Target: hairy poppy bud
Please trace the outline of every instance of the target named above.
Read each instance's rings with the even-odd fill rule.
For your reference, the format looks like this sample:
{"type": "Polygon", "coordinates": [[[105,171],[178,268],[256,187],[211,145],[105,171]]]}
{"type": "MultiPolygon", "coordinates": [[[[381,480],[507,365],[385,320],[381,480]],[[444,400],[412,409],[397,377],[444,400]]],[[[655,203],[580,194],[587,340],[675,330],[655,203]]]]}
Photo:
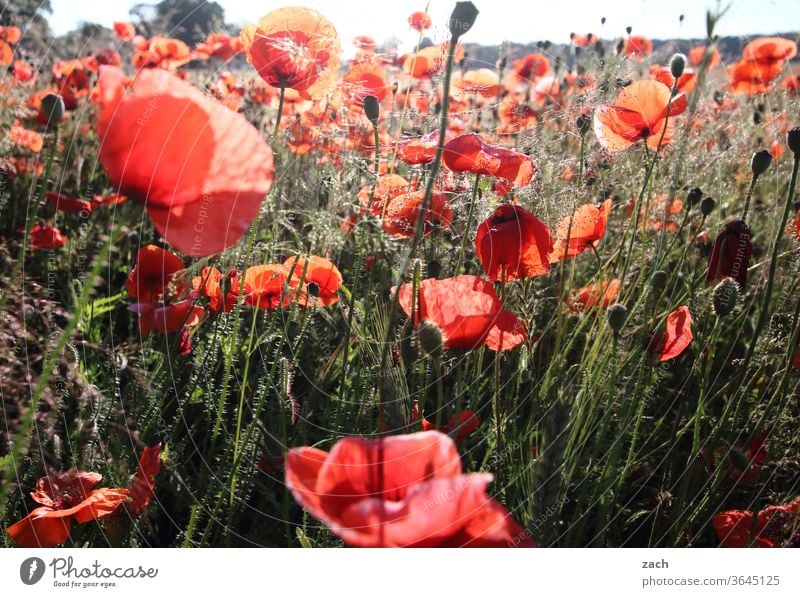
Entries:
{"type": "Polygon", "coordinates": [[[591,129],[592,125],[592,119],[586,114],[582,114],[578,116],[576,122],[576,126],[581,136],[585,136],[591,129]]]}
{"type": "Polygon", "coordinates": [[[749,229],[743,220],[735,220],[727,223],[715,240],[709,260],[706,284],[711,285],[727,277],[733,278],[741,289],[745,288],[749,263],[752,252],[749,229]]]}
{"type": "Polygon", "coordinates": [[[787,136],[787,144],[789,148],[794,154],[796,158],[800,157],[800,127],[794,127],[788,131],[787,136]]]}
{"type": "Polygon", "coordinates": [[[468,1],[457,2],[450,18],[449,27],[453,40],[459,39],[463,34],[469,31],[474,24],[479,12],[473,3],[468,1]]]}
{"type": "Polygon", "coordinates": [[[624,326],[627,319],[628,313],[627,309],[623,304],[617,303],[610,306],[607,310],[607,321],[616,336],[624,326]]]}
{"type": "Polygon", "coordinates": [[[377,127],[380,116],[380,106],[377,98],[372,95],[366,95],[362,101],[362,106],[365,114],[370,121],[375,126],[377,127]]]}
{"type": "Polygon", "coordinates": [[[738,286],[732,278],[726,276],[714,289],[712,299],[712,303],[714,311],[718,317],[723,317],[729,314],[734,308],[738,295],[738,286]]]}
{"type": "Polygon", "coordinates": [[[701,205],[701,211],[702,215],[706,217],[712,213],[716,205],[715,200],[711,197],[707,197],[702,200],[701,205]]]}
{"type": "Polygon", "coordinates": [[[631,26],[627,26],[626,29],[627,34],[630,35],[632,32],[632,28],[631,26]]]}
{"type": "Polygon", "coordinates": [[[428,262],[426,269],[427,278],[439,278],[441,274],[442,269],[442,265],[440,261],[434,259],[428,262]]]}
{"type": "Polygon", "coordinates": [[[51,126],[56,126],[60,123],[64,116],[65,106],[62,96],[58,94],[49,93],[41,99],[41,114],[45,120],[44,124],[51,126]]]}
{"type": "Polygon", "coordinates": [[[437,356],[440,352],[442,348],[444,339],[441,329],[434,323],[430,321],[423,321],[417,328],[417,337],[419,346],[426,355],[437,356]]]}
{"type": "Polygon", "coordinates": [[[652,282],[652,287],[654,291],[660,291],[665,289],[668,281],[668,273],[662,270],[657,270],[659,271],[654,272],[652,282]]]}
{"type": "Polygon", "coordinates": [[[670,63],[670,71],[673,77],[677,80],[683,73],[685,68],[686,62],[686,58],[682,53],[677,53],[672,56],[670,63]]]}
{"type": "Polygon", "coordinates": [[[757,177],[764,173],[770,166],[772,159],[771,153],[767,150],[762,150],[753,154],[751,161],[751,167],[753,175],[757,177]]]}
{"type": "Polygon", "coordinates": [[[689,190],[687,194],[687,204],[691,207],[695,206],[699,202],[702,200],[702,190],[696,187],[689,190]]]}

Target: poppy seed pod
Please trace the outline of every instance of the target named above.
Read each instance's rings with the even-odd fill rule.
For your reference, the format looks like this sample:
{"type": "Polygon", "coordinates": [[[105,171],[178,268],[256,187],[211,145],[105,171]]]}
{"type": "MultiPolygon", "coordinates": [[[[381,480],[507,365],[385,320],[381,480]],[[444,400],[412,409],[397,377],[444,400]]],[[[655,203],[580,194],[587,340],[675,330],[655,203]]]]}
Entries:
{"type": "Polygon", "coordinates": [[[672,56],[670,63],[670,71],[673,77],[677,80],[683,73],[685,68],[686,62],[686,58],[682,53],[677,53],[672,56]]]}
{"type": "Polygon", "coordinates": [[[764,173],[770,166],[772,159],[771,153],[767,150],[761,150],[753,154],[751,161],[751,167],[753,175],[757,177],[764,173]]]}
{"type": "Polygon", "coordinates": [[[702,190],[696,187],[689,190],[687,194],[687,203],[689,207],[692,207],[702,200],[702,190]]]}
{"type": "Polygon", "coordinates": [[[441,329],[434,323],[430,321],[423,321],[417,328],[417,337],[419,346],[424,353],[431,356],[438,356],[441,352],[444,341],[443,335],[441,329]]]}
{"type": "Polygon", "coordinates": [[[364,112],[367,117],[374,126],[377,127],[380,116],[380,106],[377,98],[373,95],[367,95],[362,99],[362,104],[364,112]]]}
{"type": "Polygon", "coordinates": [[[702,200],[701,205],[701,212],[703,216],[707,217],[712,213],[715,208],[716,204],[715,200],[711,197],[707,197],[702,200]]]}
{"type": "Polygon", "coordinates": [[[41,112],[48,126],[58,126],[64,116],[65,106],[62,96],[58,94],[49,93],[41,99],[41,112]]]}
{"type": "Polygon", "coordinates": [[[469,31],[474,24],[479,12],[473,3],[468,1],[457,2],[449,21],[449,27],[452,38],[455,40],[459,39],[463,34],[469,31]]]}
{"type": "Polygon", "coordinates": [[[654,291],[661,291],[665,289],[668,281],[668,273],[662,270],[658,270],[653,274],[652,283],[652,287],[654,291]]]}
{"type": "Polygon", "coordinates": [[[730,277],[726,277],[714,288],[712,298],[712,304],[715,314],[719,317],[723,317],[729,314],[735,306],[738,295],[738,284],[730,277]]]}
{"type": "Polygon", "coordinates": [[[627,320],[628,312],[627,308],[623,304],[617,303],[610,306],[607,310],[607,321],[616,336],[624,326],[627,320]]]}
{"type": "Polygon", "coordinates": [[[792,151],[796,158],[800,157],[800,127],[794,127],[788,131],[787,136],[787,144],[790,150],[792,151]]]}

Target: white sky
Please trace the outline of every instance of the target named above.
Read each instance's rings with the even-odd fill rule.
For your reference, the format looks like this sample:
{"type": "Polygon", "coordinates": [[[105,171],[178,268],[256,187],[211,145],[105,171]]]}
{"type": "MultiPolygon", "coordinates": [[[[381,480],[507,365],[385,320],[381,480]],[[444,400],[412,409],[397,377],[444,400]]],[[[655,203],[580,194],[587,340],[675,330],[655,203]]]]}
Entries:
{"type": "MultiPolygon", "coordinates": [[[[705,10],[717,6],[716,0],[472,0],[480,12],[475,26],[461,40],[493,46],[504,41],[527,42],[547,39],[555,43],[568,42],[570,32],[596,34],[605,40],[624,36],[626,26],[632,26],[635,33],[655,38],[701,38],[705,36],[705,10]],[[606,17],[606,24],[600,27],[601,17],[606,17]],[[680,13],[685,15],[683,23],[678,22],[680,13]]],[[[227,22],[238,24],[254,22],[261,16],[281,6],[301,5],[317,10],[327,17],[338,30],[346,54],[351,54],[351,41],[356,35],[369,34],[379,43],[395,35],[402,41],[401,50],[406,50],[416,42],[417,34],[407,25],[407,17],[412,11],[425,9],[425,0],[263,0],[217,0],[225,10],[227,22]]],[[[724,35],[767,34],[797,30],[800,25],[800,0],[731,0],[732,7],[717,26],[717,34],[724,35]]],[[[56,34],[66,33],[82,21],[94,22],[110,27],[114,20],[129,20],[128,11],[138,0],[51,0],[53,11],[49,22],[56,34]]],[[[436,42],[447,38],[446,23],[456,0],[429,0],[429,11],[435,26],[428,32],[436,42]]]]}

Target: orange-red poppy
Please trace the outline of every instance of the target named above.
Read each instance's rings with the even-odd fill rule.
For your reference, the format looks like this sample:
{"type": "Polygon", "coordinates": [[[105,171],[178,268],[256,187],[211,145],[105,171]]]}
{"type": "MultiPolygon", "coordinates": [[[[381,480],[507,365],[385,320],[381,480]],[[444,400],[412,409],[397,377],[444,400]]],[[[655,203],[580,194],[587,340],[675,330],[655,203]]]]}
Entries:
{"type": "Polygon", "coordinates": [[[414,29],[419,32],[429,29],[432,25],[431,17],[425,11],[414,11],[408,18],[409,25],[414,29]]]}
{"type": "MultiPolygon", "coordinates": [[[[287,271],[285,266],[280,264],[266,264],[249,267],[245,270],[244,275],[243,299],[245,304],[263,309],[276,309],[282,306],[286,306],[291,303],[291,296],[287,288],[287,271]]],[[[241,290],[241,278],[237,276],[231,280],[231,291],[238,296],[241,290]]]]}
{"type": "Polygon", "coordinates": [[[510,149],[486,143],[476,134],[469,134],[457,137],[445,144],[442,158],[444,163],[451,171],[460,173],[466,172],[503,178],[513,183],[517,186],[525,186],[532,180],[534,172],[534,166],[531,158],[524,154],[510,149]]]}
{"type": "Polygon", "coordinates": [[[129,491],[129,509],[133,515],[140,515],[146,510],[153,496],[155,485],[155,477],[159,474],[161,466],[160,456],[161,452],[161,444],[159,443],[152,447],[145,447],[142,452],[138,466],[129,491]]]}
{"type": "MultiPolygon", "coordinates": [[[[455,414],[451,416],[447,423],[442,425],[437,429],[435,423],[423,417],[420,424],[423,431],[437,431],[452,436],[455,434],[454,438],[457,444],[463,441],[479,428],[480,424],[480,419],[474,411],[470,410],[463,410],[457,418],[455,414]]],[[[412,422],[419,422],[419,406],[415,401],[412,412],[412,422]]]]}
{"type": "Polygon", "coordinates": [[[228,311],[232,310],[236,302],[236,294],[230,282],[237,276],[235,269],[226,277],[215,267],[205,266],[201,271],[200,275],[192,278],[192,288],[200,295],[209,298],[209,307],[213,312],[228,311]]]}
{"type": "Polygon", "coordinates": [[[7,26],[0,26],[0,39],[4,40],[10,44],[17,44],[21,40],[22,32],[20,28],[16,26],[11,25],[7,26]]]}
{"type": "Polygon", "coordinates": [[[288,274],[287,284],[292,290],[292,294],[299,304],[306,306],[318,305],[323,306],[329,306],[335,304],[339,299],[338,293],[343,281],[342,276],[336,265],[326,258],[314,255],[308,257],[302,255],[288,258],[282,263],[288,274]]]}
{"type": "Polygon", "coordinates": [[[666,321],[665,332],[658,347],[659,360],[663,361],[678,357],[690,345],[693,338],[693,334],[691,329],[692,319],[688,306],[682,306],[669,314],[666,321]]]}
{"type": "Polygon", "coordinates": [[[670,88],[658,81],[638,81],[624,88],[619,94],[614,104],[598,106],[594,114],[594,129],[600,143],[609,151],[616,152],[626,149],[638,141],[644,140],[651,149],[658,148],[660,140],[662,145],[671,142],[674,126],[674,117],[682,113],[688,106],[685,94],[679,94],[672,99],[670,88]]]}
{"type": "MultiPolygon", "coordinates": [[[[669,66],[651,65],[649,68],[650,79],[661,82],[671,89],[675,83],[675,78],[671,75],[671,70],[669,66]]],[[[686,67],[678,79],[677,87],[677,91],[683,93],[690,93],[695,89],[696,83],[696,73],[690,68],[686,67]]]]}
{"type": "Polygon", "coordinates": [[[551,66],[547,57],[539,53],[531,53],[513,61],[513,73],[522,79],[529,80],[538,78],[550,72],[551,66]]]}
{"type": "MultiPolygon", "coordinates": [[[[484,344],[492,350],[511,350],[523,342],[527,335],[516,316],[503,308],[491,282],[471,275],[461,275],[442,280],[426,279],[420,283],[414,309],[413,319],[416,325],[426,320],[436,325],[442,333],[444,349],[456,349],[471,350],[484,344]]],[[[403,284],[399,292],[399,304],[407,315],[412,316],[412,284],[403,284]]]]}
{"type": "Polygon", "coordinates": [[[800,497],[781,505],[771,505],[755,513],[751,511],[733,510],[726,511],[716,514],[713,518],[713,524],[722,547],[736,548],[745,547],[773,548],[780,547],[800,547],[800,497]]]}
{"type": "Polygon", "coordinates": [[[136,34],[135,27],[133,23],[127,22],[119,22],[115,21],[113,24],[113,28],[115,33],[120,40],[125,41],[132,41],[136,34]]]}
{"type": "Polygon", "coordinates": [[[372,191],[372,186],[368,185],[362,188],[358,194],[361,204],[369,211],[370,215],[377,217],[381,217],[393,199],[396,197],[412,190],[409,181],[397,174],[392,174],[381,176],[376,183],[371,204],[369,202],[372,191]]]}
{"type": "Polygon", "coordinates": [[[361,108],[364,98],[369,95],[374,96],[379,102],[383,100],[390,87],[386,73],[382,67],[374,63],[362,63],[352,65],[343,76],[341,82],[342,90],[346,100],[352,105],[361,108]]]}
{"type": "Polygon", "coordinates": [[[243,43],[239,37],[232,37],[224,33],[210,33],[206,38],[204,42],[198,43],[195,47],[195,57],[206,58],[216,57],[224,61],[228,61],[235,55],[244,51],[243,43]]]}
{"type": "Polygon", "coordinates": [[[745,93],[749,95],[757,95],[766,93],[770,91],[772,82],[782,70],[782,62],[764,62],[746,61],[744,60],[728,66],[728,73],[729,81],[728,88],[735,93],[745,93]]]}
{"type": "Polygon", "coordinates": [[[579,289],[573,294],[565,299],[565,303],[571,312],[581,312],[599,306],[606,308],[615,303],[619,295],[621,287],[621,280],[616,278],[593,283],[579,289]]]}
{"type": "Polygon", "coordinates": [[[553,250],[548,259],[553,262],[576,256],[589,249],[603,237],[613,202],[608,198],[598,207],[591,204],[586,204],[579,207],[573,214],[562,219],[557,225],[553,250]]]}
{"type": "Polygon", "coordinates": [[[59,211],[66,213],[79,213],[83,212],[88,215],[92,212],[94,205],[91,201],[77,198],[50,191],[47,191],[45,195],[47,201],[59,211]]]}
{"type": "Polygon", "coordinates": [[[19,147],[24,148],[36,153],[42,150],[44,142],[44,138],[42,134],[22,127],[18,125],[13,125],[8,132],[8,140],[13,144],[19,147]]]}
{"type": "MultiPolygon", "coordinates": [[[[414,228],[419,215],[425,193],[424,189],[398,195],[391,199],[384,214],[382,223],[384,231],[393,236],[403,238],[410,238],[413,234],[414,228]]],[[[423,235],[428,236],[437,227],[443,229],[449,228],[452,221],[452,211],[446,194],[438,191],[433,191],[423,220],[423,235]]]]}
{"type": "Polygon", "coordinates": [[[12,47],[7,43],[4,40],[0,39],[0,65],[7,66],[11,64],[13,60],[14,56],[14,51],[12,47]]]}
{"type": "Polygon", "coordinates": [[[32,79],[34,75],[33,67],[27,62],[20,60],[15,60],[13,64],[13,74],[17,81],[22,82],[26,82],[32,79]]]}
{"type": "Polygon", "coordinates": [[[502,506],[485,493],[493,475],[484,473],[465,474],[453,440],[436,430],[401,436],[388,436],[374,440],[352,437],[341,439],[329,453],[316,448],[306,447],[289,450],[286,463],[286,483],[295,499],[313,516],[323,522],[349,545],[363,547],[491,547],[533,546],[533,542],[502,506]]]}
{"type": "Polygon", "coordinates": [[[125,93],[125,78],[116,67],[102,67],[100,78],[100,112],[97,129],[101,140],[99,156],[113,184],[120,192],[144,204],[153,223],[164,238],[181,252],[194,256],[205,256],[217,253],[238,241],[257,215],[262,201],[271,185],[273,172],[272,153],[257,130],[242,116],[235,113],[191,85],[160,69],[142,71],[131,84],[131,93],[125,93]]]}
{"type": "Polygon", "coordinates": [[[582,34],[570,33],[570,40],[573,46],[585,48],[588,47],[597,41],[597,38],[591,33],[586,34],[582,34]]]}
{"type": "MultiPolygon", "coordinates": [[[[444,68],[449,50],[449,41],[442,44],[430,46],[408,55],[403,62],[403,69],[405,73],[416,79],[428,79],[442,72],[444,68]]],[[[464,58],[464,48],[459,42],[455,48],[454,61],[458,62],[464,58]]]]}
{"type": "Polygon", "coordinates": [[[797,54],[797,44],[793,41],[788,39],[777,37],[760,37],[753,40],[746,45],[742,52],[742,58],[746,61],[752,61],[760,63],[768,63],[779,62],[793,59],[797,54]]]}
{"type": "Polygon", "coordinates": [[[752,252],[751,234],[748,225],[742,220],[733,220],[725,224],[724,228],[715,239],[708,263],[708,269],[706,281],[709,285],[716,283],[729,276],[737,282],[740,289],[745,290],[747,279],[747,272],[752,252]]]}
{"type": "Polygon", "coordinates": [[[128,499],[129,489],[93,488],[102,478],[101,474],[74,470],[61,473],[54,473],[39,479],[30,497],[41,506],[31,511],[26,517],[6,529],[15,545],[22,547],[52,547],[65,542],[69,536],[73,520],[78,523],[83,523],[104,518],[110,515],[124,502],[128,499]]]}
{"type": "Polygon", "coordinates": [[[168,291],[170,283],[176,278],[176,274],[182,271],[185,267],[182,259],[172,253],[154,245],[148,245],[138,250],[136,263],[127,278],[126,289],[129,295],[141,302],[150,303],[157,303],[170,294],[168,291]]]}
{"type": "MultiPolygon", "coordinates": [[[[699,46],[691,49],[688,53],[689,64],[695,67],[699,67],[702,63],[707,51],[707,46],[699,46]]],[[[721,58],[717,49],[713,48],[708,66],[709,69],[721,63],[721,58]]]]}
{"type": "Polygon", "coordinates": [[[188,45],[178,39],[156,35],[137,46],[133,59],[133,64],[137,69],[154,68],[173,70],[189,62],[192,58],[192,52],[188,45]]]}
{"type": "Polygon", "coordinates": [[[625,39],[623,50],[624,55],[631,57],[637,60],[642,60],[653,53],[653,41],[646,37],[639,35],[632,35],[625,39]]]}
{"type": "Polygon", "coordinates": [[[136,313],[139,317],[138,324],[140,333],[143,338],[148,336],[154,330],[164,334],[179,332],[186,328],[198,325],[204,317],[204,308],[194,305],[193,299],[186,299],[163,306],[151,303],[136,303],[128,307],[129,311],[136,313]]]}
{"type": "Polygon", "coordinates": [[[264,80],[273,87],[294,89],[306,100],[319,100],[332,88],[338,76],[340,47],[338,35],[333,25],[318,12],[303,7],[288,7],[273,11],[263,17],[254,25],[244,25],[240,35],[248,60],[264,80]]]}
{"type": "Polygon", "coordinates": [[[518,205],[504,204],[496,208],[492,214],[478,226],[476,237],[476,255],[490,279],[510,281],[522,278],[533,277],[548,273],[550,263],[548,257],[553,247],[553,241],[548,227],[531,213],[518,205]]]}
{"type": "Polygon", "coordinates": [[[464,73],[462,77],[456,81],[456,85],[465,93],[475,94],[489,98],[496,98],[501,89],[500,81],[497,73],[493,70],[485,68],[474,70],[470,70],[464,73]]]}
{"type": "Polygon", "coordinates": [[[46,224],[42,225],[37,224],[32,227],[29,237],[29,246],[34,249],[43,250],[50,250],[60,248],[66,244],[67,239],[58,228],[46,224]]]}

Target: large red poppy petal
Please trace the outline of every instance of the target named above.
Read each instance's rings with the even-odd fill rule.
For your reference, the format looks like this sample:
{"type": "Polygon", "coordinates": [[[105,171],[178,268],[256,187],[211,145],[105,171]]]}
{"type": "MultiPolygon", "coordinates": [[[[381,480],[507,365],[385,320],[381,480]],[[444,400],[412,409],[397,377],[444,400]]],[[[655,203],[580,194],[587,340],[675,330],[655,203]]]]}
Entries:
{"type": "Polygon", "coordinates": [[[527,337],[527,332],[515,314],[506,310],[500,310],[493,322],[493,324],[485,340],[486,347],[494,351],[501,351],[512,350],[524,342],[527,337]]]}
{"type": "Polygon", "coordinates": [[[29,548],[40,547],[52,547],[64,543],[69,536],[71,524],[70,517],[53,516],[54,510],[46,507],[41,507],[35,509],[26,517],[7,528],[7,532],[16,546],[29,548]]]}
{"type": "Polygon", "coordinates": [[[663,361],[679,356],[690,344],[693,338],[691,327],[692,319],[688,306],[681,306],[676,310],[669,314],[667,318],[664,344],[660,352],[660,360],[663,361]]]}

